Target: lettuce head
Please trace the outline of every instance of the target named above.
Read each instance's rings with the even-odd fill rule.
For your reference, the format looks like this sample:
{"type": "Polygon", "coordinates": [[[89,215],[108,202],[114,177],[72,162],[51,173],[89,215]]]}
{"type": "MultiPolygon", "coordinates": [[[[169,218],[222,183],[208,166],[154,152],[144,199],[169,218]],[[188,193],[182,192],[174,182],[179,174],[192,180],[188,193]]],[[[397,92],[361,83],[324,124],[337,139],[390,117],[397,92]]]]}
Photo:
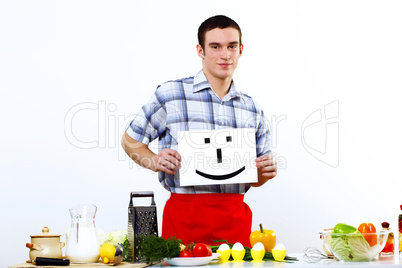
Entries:
{"type": "Polygon", "coordinates": [[[128,239],[128,234],[127,230],[117,230],[119,231],[114,231],[108,234],[106,242],[109,243],[115,247],[116,247],[118,243],[124,244],[125,240],[128,239]]]}
{"type": "Polygon", "coordinates": [[[346,261],[369,261],[375,257],[378,251],[379,244],[373,247],[372,248],[360,232],[355,233],[346,235],[332,234],[330,240],[331,251],[338,259],[346,261]]]}

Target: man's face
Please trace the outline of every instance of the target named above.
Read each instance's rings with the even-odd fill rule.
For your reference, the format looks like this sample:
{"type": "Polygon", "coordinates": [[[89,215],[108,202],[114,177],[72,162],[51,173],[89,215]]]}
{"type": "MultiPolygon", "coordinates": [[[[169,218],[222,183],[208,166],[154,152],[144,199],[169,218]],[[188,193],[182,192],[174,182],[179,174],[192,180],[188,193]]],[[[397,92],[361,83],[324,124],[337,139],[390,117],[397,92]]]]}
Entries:
{"type": "Polygon", "coordinates": [[[225,29],[215,28],[205,33],[205,39],[204,50],[199,44],[197,47],[198,54],[203,60],[203,67],[205,73],[218,79],[232,78],[234,72],[238,64],[238,60],[242,53],[243,47],[240,43],[240,38],[239,31],[234,28],[223,28],[225,29]]]}

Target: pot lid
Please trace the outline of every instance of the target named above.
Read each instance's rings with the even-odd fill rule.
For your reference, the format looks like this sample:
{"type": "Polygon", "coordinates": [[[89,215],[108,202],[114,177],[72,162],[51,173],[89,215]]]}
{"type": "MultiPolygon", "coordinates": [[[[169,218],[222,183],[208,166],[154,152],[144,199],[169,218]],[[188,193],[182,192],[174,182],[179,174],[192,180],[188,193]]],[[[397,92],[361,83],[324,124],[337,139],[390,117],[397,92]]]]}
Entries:
{"type": "Polygon", "coordinates": [[[49,228],[47,227],[43,227],[42,229],[42,233],[37,234],[35,235],[31,235],[32,238],[45,237],[59,237],[62,235],[54,234],[49,232],[49,228]]]}

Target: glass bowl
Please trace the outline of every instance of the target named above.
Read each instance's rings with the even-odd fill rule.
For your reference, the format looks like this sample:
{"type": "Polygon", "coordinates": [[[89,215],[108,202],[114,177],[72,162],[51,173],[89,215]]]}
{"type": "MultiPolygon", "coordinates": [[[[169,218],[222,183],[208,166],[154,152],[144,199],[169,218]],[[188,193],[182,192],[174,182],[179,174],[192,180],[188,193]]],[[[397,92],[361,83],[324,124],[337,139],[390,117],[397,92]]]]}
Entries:
{"type": "Polygon", "coordinates": [[[324,243],[324,246],[338,259],[342,261],[370,261],[374,258],[377,257],[382,250],[385,246],[389,231],[383,231],[375,233],[362,233],[344,234],[334,233],[331,231],[326,232],[320,232],[320,236],[324,243]]]}

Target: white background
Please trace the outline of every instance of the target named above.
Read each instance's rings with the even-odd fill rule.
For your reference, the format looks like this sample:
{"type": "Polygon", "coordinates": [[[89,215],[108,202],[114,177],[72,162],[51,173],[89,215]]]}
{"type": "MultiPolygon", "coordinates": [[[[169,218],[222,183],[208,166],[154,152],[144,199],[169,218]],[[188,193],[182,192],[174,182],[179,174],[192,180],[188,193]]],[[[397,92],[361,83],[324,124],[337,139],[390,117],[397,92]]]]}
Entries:
{"type": "Polygon", "coordinates": [[[92,203],[98,206],[96,224],[107,232],[127,227],[127,208],[130,191],[155,190],[160,226],[163,206],[169,195],[159,184],[156,174],[136,167],[126,158],[119,145],[119,140],[131,118],[150,97],[157,85],[169,80],[195,75],[201,68],[201,61],[196,54],[196,33],[200,22],[213,15],[224,14],[236,20],[243,29],[244,52],[234,77],[242,90],[257,99],[271,123],[273,146],[280,169],[277,177],[259,189],[250,189],[245,198],[254,212],[253,229],[260,223],[276,232],[278,242],[284,243],[289,252],[302,252],[307,245],[321,248],[318,232],[339,222],[358,225],[362,222],[374,222],[379,229],[381,221],[389,221],[394,232],[399,206],[402,202],[400,166],[402,146],[400,91],[402,67],[402,1],[390,1],[149,1],[2,1],[0,5],[0,109],[1,121],[0,144],[0,172],[1,184],[0,207],[0,266],[26,262],[29,251],[24,245],[45,226],[49,226],[51,232],[63,235],[70,222],[69,208],[80,203],[92,203]],[[303,129],[312,114],[317,115],[328,104],[332,124],[326,125],[324,113],[322,122],[303,129]],[[321,153],[312,155],[312,148],[321,153]]]}

